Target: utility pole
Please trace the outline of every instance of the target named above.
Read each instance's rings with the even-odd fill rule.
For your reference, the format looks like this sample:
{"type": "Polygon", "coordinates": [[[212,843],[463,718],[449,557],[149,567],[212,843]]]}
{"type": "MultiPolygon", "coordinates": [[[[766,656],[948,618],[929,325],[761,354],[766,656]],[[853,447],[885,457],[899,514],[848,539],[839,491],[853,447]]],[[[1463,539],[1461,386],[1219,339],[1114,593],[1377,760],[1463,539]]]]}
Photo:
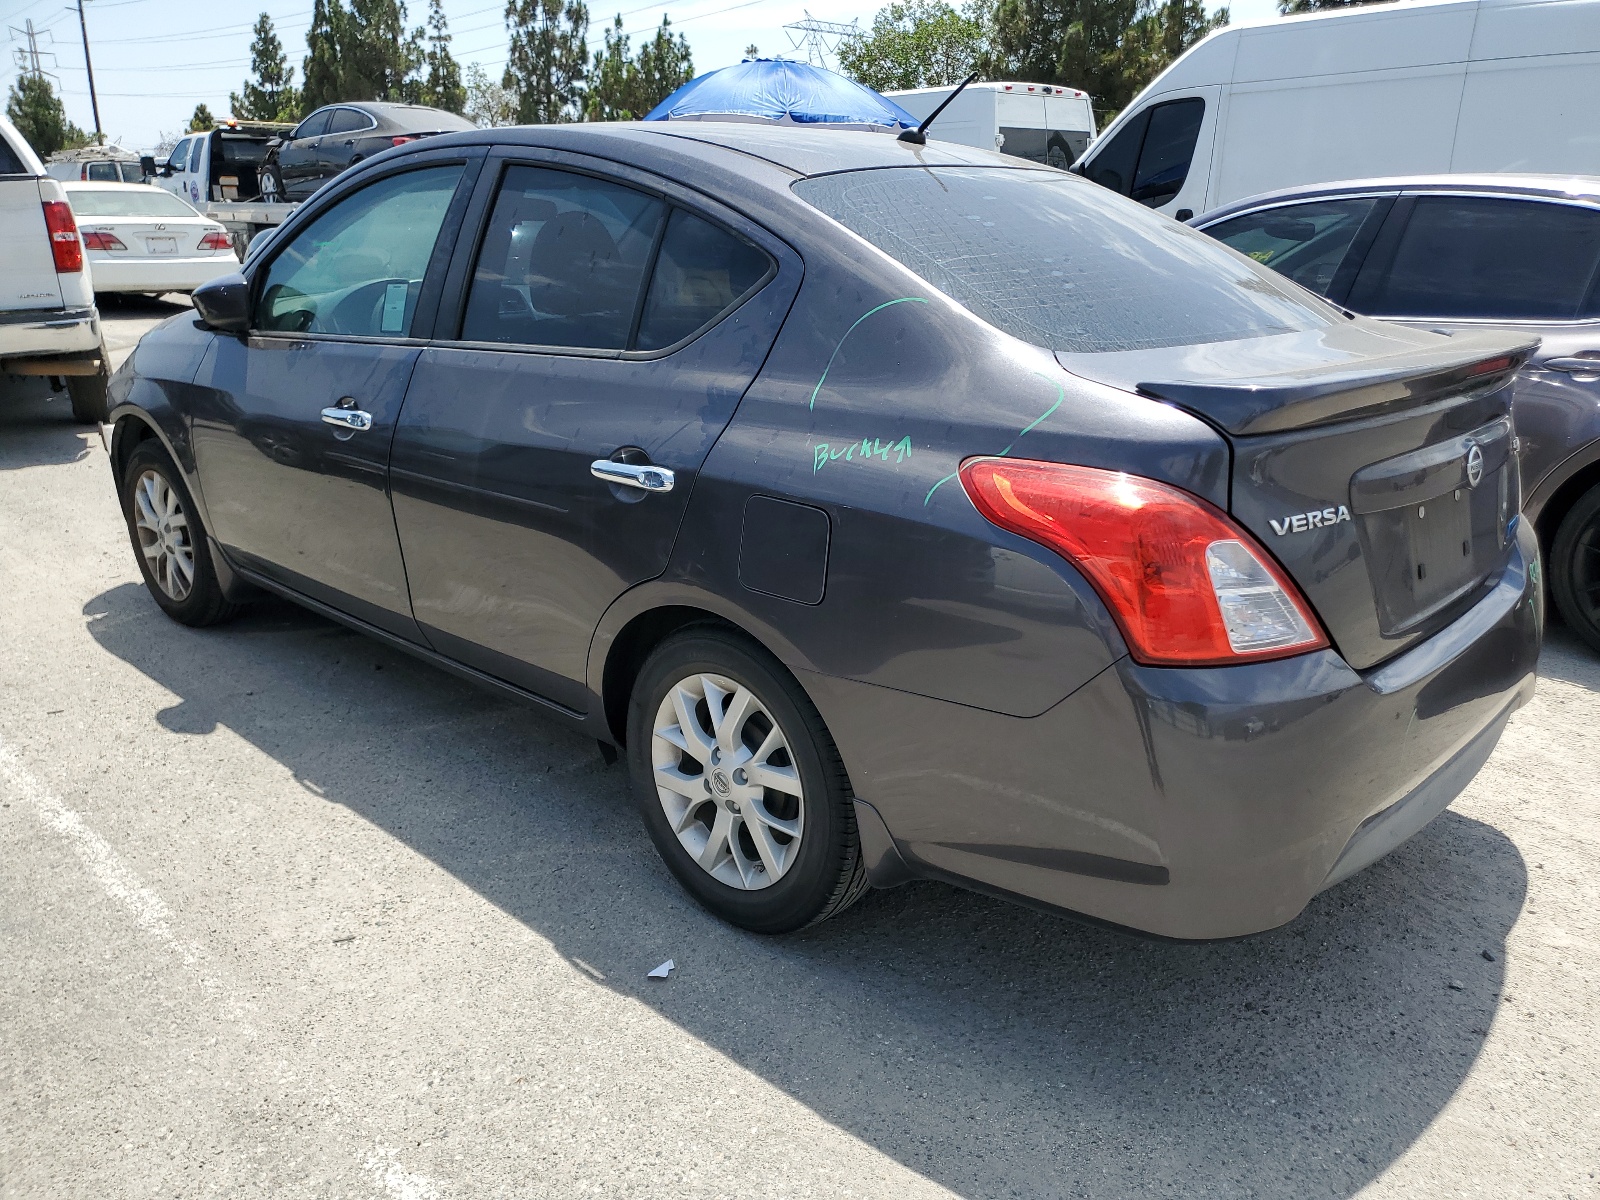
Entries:
{"type": "Polygon", "coordinates": [[[80,28],[82,35],[84,54],[94,120],[97,145],[103,145],[104,140],[95,87],[82,0],[77,0],[77,10],[80,20],[80,28]]]}

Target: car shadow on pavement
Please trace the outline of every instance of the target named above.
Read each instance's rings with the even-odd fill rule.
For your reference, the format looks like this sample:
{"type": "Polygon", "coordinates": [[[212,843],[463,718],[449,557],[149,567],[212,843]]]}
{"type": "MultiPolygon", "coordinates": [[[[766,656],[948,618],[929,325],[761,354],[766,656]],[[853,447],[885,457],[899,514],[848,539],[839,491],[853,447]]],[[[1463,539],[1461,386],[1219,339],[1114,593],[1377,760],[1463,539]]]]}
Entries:
{"type": "Polygon", "coordinates": [[[1203,945],[1151,942],[928,882],[874,894],[832,923],[782,939],[750,936],[711,919],[682,894],[655,855],[632,806],[622,767],[604,768],[592,743],[436,670],[289,605],[264,602],[230,625],[197,632],[166,621],[140,587],[129,583],[99,595],[83,609],[98,643],[180,698],[149,720],[184,736],[227,728],[284,765],[312,792],[361,815],[548,940],[585,974],[644,1004],[867,1144],[962,1196],[1205,1195],[1351,1196],[1396,1160],[1439,1116],[1470,1070],[1501,1005],[1505,940],[1524,903],[1527,869],[1515,846],[1497,829],[1451,812],[1383,862],[1318,898],[1290,926],[1252,939],[1203,945]],[[679,966],[671,980],[649,981],[644,973],[670,956],[679,966]]]}
{"type": "Polygon", "coordinates": [[[1600,692],[1600,653],[1589,646],[1558,618],[1553,618],[1546,627],[1544,648],[1539,665],[1540,678],[1558,680],[1582,687],[1592,692],[1600,692]]]}
{"type": "Polygon", "coordinates": [[[89,439],[97,437],[93,429],[75,422],[67,392],[52,393],[48,380],[42,377],[23,377],[0,374],[0,470],[12,470],[82,461],[90,452],[89,439]]]}

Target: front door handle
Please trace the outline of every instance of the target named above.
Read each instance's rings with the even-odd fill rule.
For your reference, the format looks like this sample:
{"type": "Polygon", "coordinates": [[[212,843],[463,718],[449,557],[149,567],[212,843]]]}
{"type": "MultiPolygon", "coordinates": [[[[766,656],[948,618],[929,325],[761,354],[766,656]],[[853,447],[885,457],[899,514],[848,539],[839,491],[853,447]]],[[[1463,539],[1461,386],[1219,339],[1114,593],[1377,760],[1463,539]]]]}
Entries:
{"type": "Polygon", "coordinates": [[[666,468],[648,464],[642,465],[603,459],[591,462],[591,474],[595,477],[610,483],[642,489],[648,492],[660,493],[671,492],[675,483],[674,471],[666,468]]]}
{"type": "Polygon", "coordinates": [[[351,431],[366,431],[372,427],[372,418],[370,414],[355,408],[328,407],[321,410],[321,418],[323,422],[351,431]]]}
{"type": "Polygon", "coordinates": [[[1546,368],[1571,374],[1600,374],[1600,357],[1573,356],[1552,358],[1537,364],[1546,368]]]}

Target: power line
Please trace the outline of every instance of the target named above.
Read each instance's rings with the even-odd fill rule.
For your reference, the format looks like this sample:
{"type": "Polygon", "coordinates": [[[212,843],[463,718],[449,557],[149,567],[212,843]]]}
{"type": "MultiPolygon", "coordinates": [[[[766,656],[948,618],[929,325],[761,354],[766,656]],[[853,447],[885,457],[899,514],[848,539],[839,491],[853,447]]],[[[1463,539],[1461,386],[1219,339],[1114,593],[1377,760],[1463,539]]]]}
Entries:
{"type": "Polygon", "coordinates": [[[832,22],[814,19],[807,9],[803,20],[786,24],[783,28],[788,31],[794,50],[804,49],[808,61],[819,67],[828,68],[828,55],[833,55],[836,59],[841,45],[861,36],[858,20],[853,18],[849,23],[832,22]]]}

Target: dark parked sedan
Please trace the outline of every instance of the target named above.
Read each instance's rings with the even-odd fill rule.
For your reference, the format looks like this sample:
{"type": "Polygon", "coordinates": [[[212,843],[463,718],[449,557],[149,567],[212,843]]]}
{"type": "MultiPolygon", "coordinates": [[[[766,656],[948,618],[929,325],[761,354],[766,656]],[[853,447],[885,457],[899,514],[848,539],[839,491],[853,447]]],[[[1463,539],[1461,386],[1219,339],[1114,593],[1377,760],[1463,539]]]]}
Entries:
{"type": "Polygon", "coordinates": [[[1325,296],[1357,311],[1427,329],[1461,331],[1490,329],[1542,338],[1541,346],[1516,376],[1513,412],[1525,492],[1522,508],[1542,542],[1551,594],[1569,627],[1600,651],[1600,179],[1487,174],[1435,176],[1331,183],[1251,197],[1197,218],[1191,224],[1325,296]]]}
{"type": "Polygon", "coordinates": [[[223,620],[257,588],[280,594],[538,708],[625,754],[645,824],[670,869],[707,908],[753,931],[788,931],[842,911],[867,887],[931,876],[1177,938],[1218,938],[1269,929],[1424,826],[1468,783],[1532,688],[1542,619],[1532,530],[1519,517],[1508,401],[1529,342],[1497,334],[1449,338],[1348,316],[1244,256],[1081,179],[983,151],[848,132],[698,123],[507,129],[441,137],[383,154],[324,189],[237,275],[195,293],[200,318],[175,318],[147,336],[112,383],[112,463],[136,554],[156,604],[192,626],[223,620]]]}
{"type": "Polygon", "coordinates": [[[451,112],[425,106],[383,102],[362,102],[326,106],[313,112],[270,150],[259,177],[263,200],[302,200],[355,163],[398,145],[442,133],[475,129],[473,123],[451,112]]]}

